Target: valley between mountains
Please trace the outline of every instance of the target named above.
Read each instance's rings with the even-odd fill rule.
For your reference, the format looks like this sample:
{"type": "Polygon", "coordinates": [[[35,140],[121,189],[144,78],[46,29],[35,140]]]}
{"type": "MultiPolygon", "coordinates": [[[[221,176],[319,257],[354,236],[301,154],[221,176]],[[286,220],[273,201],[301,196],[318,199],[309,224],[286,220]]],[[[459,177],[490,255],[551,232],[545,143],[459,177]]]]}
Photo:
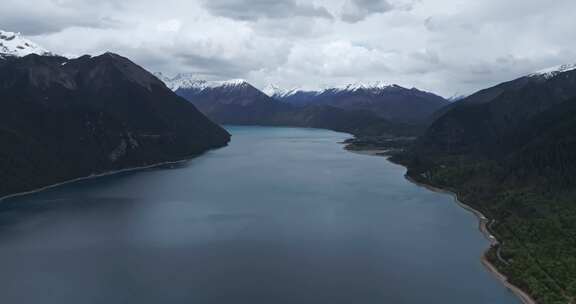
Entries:
{"type": "Polygon", "coordinates": [[[426,91],[392,84],[370,83],[352,84],[318,90],[300,89],[282,89],[272,85],[261,90],[244,80],[206,81],[189,74],[168,77],[160,73],[153,74],[122,55],[109,53],[68,58],[54,54],[16,33],[0,31],[0,181],[0,197],[25,192],[79,178],[127,169],[190,159],[229,144],[232,136],[220,125],[315,128],[350,133],[355,137],[347,141],[349,149],[376,151],[407,168],[407,176],[416,182],[454,192],[462,202],[485,215],[489,221],[487,228],[498,240],[486,254],[486,259],[515,286],[529,294],[534,302],[544,304],[576,302],[576,65],[568,64],[539,71],[482,90],[454,101],[426,91]]]}

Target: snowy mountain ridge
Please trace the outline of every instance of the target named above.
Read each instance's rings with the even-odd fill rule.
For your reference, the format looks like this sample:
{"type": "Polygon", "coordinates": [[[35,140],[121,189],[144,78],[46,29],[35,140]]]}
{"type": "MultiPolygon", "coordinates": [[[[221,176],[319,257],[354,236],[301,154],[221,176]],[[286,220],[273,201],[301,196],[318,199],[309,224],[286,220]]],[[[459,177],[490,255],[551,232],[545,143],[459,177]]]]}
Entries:
{"type": "Polygon", "coordinates": [[[0,57],[5,56],[11,56],[22,57],[30,54],[47,55],[55,55],[37,44],[25,38],[19,33],[11,32],[0,30],[0,57]]]}
{"type": "Polygon", "coordinates": [[[322,94],[326,92],[336,93],[341,92],[355,92],[359,90],[378,91],[384,91],[392,89],[401,88],[403,87],[394,84],[390,84],[379,81],[375,82],[362,83],[360,82],[337,86],[331,87],[326,87],[321,89],[315,90],[300,88],[285,89],[277,85],[270,84],[262,91],[271,97],[283,98],[295,95],[299,93],[314,94],[318,95],[322,94]]]}
{"type": "Polygon", "coordinates": [[[269,84],[262,90],[267,96],[277,98],[282,98],[292,96],[299,93],[305,93],[309,94],[318,95],[326,90],[312,90],[299,87],[296,87],[289,89],[284,88],[273,84],[269,84]]]}
{"type": "Polygon", "coordinates": [[[209,89],[225,87],[237,87],[241,86],[248,85],[247,81],[243,79],[233,79],[225,81],[209,81],[202,79],[198,78],[197,75],[189,73],[180,73],[173,77],[168,77],[161,73],[155,73],[155,77],[156,76],[165,83],[167,87],[174,91],[181,89],[194,89],[202,91],[202,90],[209,89]]]}
{"type": "Polygon", "coordinates": [[[559,74],[567,72],[574,70],[576,70],[576,64],[562,64],[564,65],[560,65],[540,70],[529,75],[527,76],[532,77],[542,77],[547,78],[545,79],[551,78],[559,74]]]}

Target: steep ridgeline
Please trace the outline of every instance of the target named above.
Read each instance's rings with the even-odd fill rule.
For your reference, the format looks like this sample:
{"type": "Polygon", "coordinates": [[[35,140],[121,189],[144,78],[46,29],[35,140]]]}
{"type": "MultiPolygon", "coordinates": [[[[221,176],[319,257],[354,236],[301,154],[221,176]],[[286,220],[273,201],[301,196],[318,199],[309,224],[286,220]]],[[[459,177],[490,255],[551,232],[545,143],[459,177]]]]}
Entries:
{"type": "Polygon", "coordinates": [[[297,106],[276,100],[270,97],[244,80],[238,80],[215,82],[195,79],[193,75],[180,74],[173,78],[167,78],[157,74],[171,88],[179,95],[185,98],[198,107],[202,112],[215,121],[224,124],[247,125],[280,126],[307,127],[321,128],[350,133],[357,135],[371,135],[405,133],[409,128],[390,123],[384,119],[368,111],[360,110],[348,110],[326,105],[317,105],[297,106]]]}
{"type": "Polygon", "coordinates": [[[518,141],[517,134],[531,125],[531,120],[540,114],[576,96],[576,66],[558,67],[555,71],[549,70],[536,73],[480,91],[464,99],[453,106],[433,123],[421,140],[421,146],[426,148],[430,152],[437,151],[441,153],[458,154],[472,153],[498,157],[518,149],[525,143],[518,141]]]}
{"type": "Polygon", "coordinates": [[[154,164],[160,162],[181,160],[213,148],[226,145],[230,136],[225,130],[211,122],[192,105],[176,95],[155,77],[126,58],[110,53],[94,57],[88,56],[72,59],[56,56],[42,56],[32,53],[21,58],[8,51],[0,59],[0,140],[2,147],[0,154],[0,196],[29,190],[72,179],[110,171],[154,164]]]}
{"type": "Polygon", "coordinates": [[[487,257],[517,285],[532,294],[539,303],[572,303],[576,297],[576,215],[576,105],[576,65],[565,65],[542,71],[480,91],[464,99],[447,110],[434,122],[409,153],[400,156],[398,160],[408,165],[410,176],[422,182],[454,190],[467,203],[481,210],[496,222],[490,227],[502,242],[501,248],[490,251],[487,257]]]}
{"type": "Polygon", "coordinates": [[[373,84],[357,84],[317,91],[295,89],[291,90],[276,90],[271,85],[267,91],[274,99],[297,106],[318,105],[326,105],[348,110],[362,110],[371,112],[393,123],[408,124],[420,124],[425,123],[430,115],[449,104],[447,100],[437,95],[413,88],[409,89],[396,85],[388,85],[380,83],[373,84]]]}

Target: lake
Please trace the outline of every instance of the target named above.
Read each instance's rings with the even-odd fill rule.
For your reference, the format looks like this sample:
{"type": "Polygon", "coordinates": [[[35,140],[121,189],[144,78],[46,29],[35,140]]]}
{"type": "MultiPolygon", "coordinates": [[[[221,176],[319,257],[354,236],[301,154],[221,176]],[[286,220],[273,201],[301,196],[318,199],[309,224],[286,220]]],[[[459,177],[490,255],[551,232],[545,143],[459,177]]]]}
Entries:
{"type": "Polygon", "coordinates": [[[340,143],[350,135],[322,130],[289,128],[228,127],[234,138],[228,147],[209,152],[188,162],[77,182],[34,194],[5,200],[0,206],[0,303],[151,303],[328,304],[414,303],[495,304],[520,302],[481,264],[480,257],[490,244],[480,233],[476,217],[458,206],[449,195],[432,192],[411,183],[404,178],[405,169],[382,158],[346,152],[340,143]]]}

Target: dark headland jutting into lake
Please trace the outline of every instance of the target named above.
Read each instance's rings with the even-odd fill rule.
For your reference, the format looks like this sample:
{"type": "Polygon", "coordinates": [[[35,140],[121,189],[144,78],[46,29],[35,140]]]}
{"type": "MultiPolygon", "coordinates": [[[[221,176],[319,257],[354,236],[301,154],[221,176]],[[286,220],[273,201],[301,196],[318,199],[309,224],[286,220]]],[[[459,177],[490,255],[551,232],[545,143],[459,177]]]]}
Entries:
{"type": "Polygon", "coordinates": [[[520,303],[517,299],[484,268],[479,259],[489,244],[479,231],[476,217],[455,204],[450,196],[426,190],[405,180],[405,169],[379,158],[346,152],[338,142],[350,137],[346,134],[310,129],[248,127],[231,127],[232,143],[227,147],[209,152],[184,164],[83,181],[4,201],[0,207],[0,300],[4,303],[390,303],[458,303],[479,304],[520,303]]]}

